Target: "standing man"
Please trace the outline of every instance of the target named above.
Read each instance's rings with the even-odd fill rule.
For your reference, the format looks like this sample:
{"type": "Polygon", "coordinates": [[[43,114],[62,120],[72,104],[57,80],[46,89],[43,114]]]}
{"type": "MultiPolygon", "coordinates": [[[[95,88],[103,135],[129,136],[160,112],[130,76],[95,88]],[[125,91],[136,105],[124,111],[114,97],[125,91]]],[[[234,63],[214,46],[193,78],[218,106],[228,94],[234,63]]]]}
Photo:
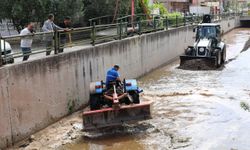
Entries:
{"type": "Polygon", "coordinates": [[[24,56],[23,57],[23,61],[29,60],[28,59],[29,57],[31,52],[31,48],[33,40],[33,37],[30,36],[34,35],[34,29],[33,31],[34,26],[33,23],[29,23],[26,28],[23,29],[20,34],[21,36],[25,36],[26,37],[21,37],[21,42],[20,46],[24,56]]]}
{"type": "MultiPolygon", "coordinates": [[[[48,16],[48,20],[45,21],[43,26],[42,29],[43,32],[52,32],[58,30],[62,30],[64,29],[60,27],[55,24],[54,23],[54,16],[53,14],[49,14],[48,16]]],[[[46,48],[47,52],[46,50],[46,56],[50,55],[51,51],[52,51],[53,41],[53,35],[52,35],[48,34],[50,35],[45,36],[46,48]]]]}
{"type": "MultiPolygon", "coordinates": [[[[69,35],[69,39],[71,43],[71,37],[70,33],[65,33],[67,32],[66,31],[60,35],[60,44],[61,44],[59,49],[59,53],[62,53],[64,49],[64,47],[66,43],[67,39],[66,37],[67,37],[66,35],[68,34],[69,35]]],[[[59,26],[65,29],[67,29],[71,28],[71,18],[69,17],[65,17],[63,22],[59,24],[59,26]]]]}

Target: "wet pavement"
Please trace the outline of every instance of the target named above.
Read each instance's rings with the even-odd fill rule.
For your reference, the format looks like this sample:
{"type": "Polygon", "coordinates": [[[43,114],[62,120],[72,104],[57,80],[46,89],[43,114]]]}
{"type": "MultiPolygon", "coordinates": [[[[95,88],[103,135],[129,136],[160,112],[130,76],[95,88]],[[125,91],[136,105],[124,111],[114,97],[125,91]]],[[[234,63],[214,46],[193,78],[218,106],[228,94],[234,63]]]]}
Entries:
{"type": "MultiPolygon", "coordinates": [[[[126,125],[122,127],[108,130],[101,133],[79,133],[81,129],[71,132],[78,132],[78,135],[70,142],[59,148],[49,146],[48,142],[44,142],[38,149],[45,149],[80,150],[86,149],[87,150],[140,150],[144,149],[153,150],[164,150],[168,149],[193,150],[248,150],[250,146],[250,135],[248,132],[250,129],[250,76],[250,64],[250,49],[241,53],[245,43],[250,37],[250,29],[239,28],[230,32],[223,37],[227,45],[227,62],[223,68],[213,71],[191,71],[178,69],[179,61],[176,61],[145,76],[139,79],[140,86],[144,89],[143,97],[153,100],[153,119],[132,125],[126,125]]],[[[77,115],[78,119],[70,123],[72,128],[81,121],[78,113],[77,115]]],[[[36,148],[36,145],[32,143],[24,149],[36,148]]],[[[42,140],[42,138],[37,138],[37,141],[42,140]]],[[[34,136],[39,137],[39,135],[34,136]]]]}

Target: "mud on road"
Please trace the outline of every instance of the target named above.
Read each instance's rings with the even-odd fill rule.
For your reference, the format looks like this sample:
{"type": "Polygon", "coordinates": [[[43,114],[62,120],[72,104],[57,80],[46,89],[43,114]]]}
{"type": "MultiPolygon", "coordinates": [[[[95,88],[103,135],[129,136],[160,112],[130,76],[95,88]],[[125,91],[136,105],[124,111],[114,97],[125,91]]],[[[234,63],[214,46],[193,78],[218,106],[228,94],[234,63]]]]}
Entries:
{"type": "Polygon", "coordinates": [[[227,63],[222,70],[196,71],[184,70],[178,69],[179,61],[174,62],[147,75],[139,79],[140,86],[144,89],[143,97],[154,100],[153,109],[153,119],[132,125],[126,125],[122,127],[111,129],[105,131],[93,133],[87,133],[81,132],[81,122],[80,111],[64,119],[42,131],[32,136],[27,142],[23,141],[23,149],[43,149],[80,150],[84,149],[95,150],[129,150],[154,149],[162,150],[171,149],[191,150],[195,149],[200,150],[245,150],[249,149],[250,145],[249,141],[250,137],[248,133],[250,129],[250,114],[249,110],[250,100],[250,58],[250,51],[248,50],[241,53],[244,45],[250,36],[250,29],[239,28],[230,32],[223,37],[227,45],[227,63]]]}

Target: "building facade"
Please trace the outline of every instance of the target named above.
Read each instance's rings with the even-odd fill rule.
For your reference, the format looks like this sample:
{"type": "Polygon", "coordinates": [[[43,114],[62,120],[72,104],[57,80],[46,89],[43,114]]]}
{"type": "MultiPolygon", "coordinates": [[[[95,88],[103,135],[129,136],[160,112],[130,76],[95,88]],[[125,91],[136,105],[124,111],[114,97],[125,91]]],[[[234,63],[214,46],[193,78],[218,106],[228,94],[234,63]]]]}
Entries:
{"type": "Polygon", "coordinates": [[[157,0],[162,3],[163,3],[168,10],[169,12],[173,12],[178,11],[176,12],[181,12],[186,13],[184,12],[189,12],[189,6],[192,2],[192,0],[157,0]]]}

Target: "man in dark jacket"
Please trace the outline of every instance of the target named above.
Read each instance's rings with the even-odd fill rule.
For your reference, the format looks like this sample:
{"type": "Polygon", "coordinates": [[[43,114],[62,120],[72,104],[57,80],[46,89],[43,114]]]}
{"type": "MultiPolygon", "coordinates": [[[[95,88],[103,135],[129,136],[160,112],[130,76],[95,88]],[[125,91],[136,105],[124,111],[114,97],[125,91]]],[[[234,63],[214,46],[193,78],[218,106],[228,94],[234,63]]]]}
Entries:
{"type": "MultiPolygon", "coordinates": [[[[71,37],[70,33],[67,33],[68,30],[65,30],[65,32],[60,34],[60,44],[59,53],[62,53],[64,49],[65,45],[67,41],[67,36],[68,34],[69,38],[71,38],[71,37]]],[[[59,24],[60,27],[66,29],[72,28],[71,27],[71,18],[69,17],[65,17],[63,22],[59,24]]],[[[70,40],[72,39],[68,39],[70,40]]]]}

